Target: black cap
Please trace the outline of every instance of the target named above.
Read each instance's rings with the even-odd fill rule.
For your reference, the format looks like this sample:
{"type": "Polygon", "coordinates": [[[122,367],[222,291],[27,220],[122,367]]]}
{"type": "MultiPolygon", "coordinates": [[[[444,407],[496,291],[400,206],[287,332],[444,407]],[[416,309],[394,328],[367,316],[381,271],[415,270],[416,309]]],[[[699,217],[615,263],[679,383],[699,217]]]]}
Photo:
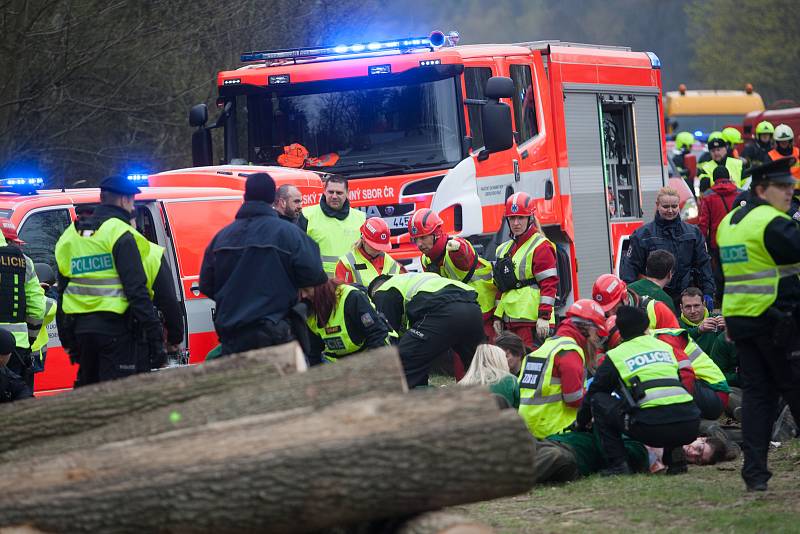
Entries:
{"type": "Polygon", "coordinates": [[[722,179],[730,179],[730,175],[729,171],[726,166],[719,165],[714,169],[713,174],[713,179],[716,183],[716,181],[722,179]]]}
{"type": "Polygon", "coordinates": [[[616,318],[616,325],[624,341],[643,335],[649,326],[649,319],[647,313],[640,308],[629,306],[620,306],[617,311],[616,318]]]}
{"type": "Polygon", "coordinates": [[[244,201],[262,201],[271,204],[274,202],[276,188],[275,183],[271,176],[267,173],[262,172],[252,174],[248,176],[245,185],[244,201]]]}
{"type": "Polygon", "coordinates": [[[763,182],[770,182],[778,184],[796,184],[796,180],[791,174],[790,168],[796,160],[792,157],[785,157],[757,166],[749,168],[743,173],[743,177],[752,176],[752,184],[763,182]]]}
{"type": "Polygon", "coordinates": [[[99,185],[101,191],[106,191],[125,196],[133,196],[142,192],[140,189],[124,176],[118,175],[105,178],[99,185]]]}
{"type": "Polygon", "coordinates": [[[709,149],[725,147],[727,148],[727,144],[723,139],[719,138],[715,138],[715,139],[710,140],[707,145],[709,149]]]}
{"type": "Polygon", "coordinates": [[[45,283],[51,285],[55,284],[55,275],[53,270],[48,263],[35,263],[34,266],[37,277],[40,283],[45,283]]]}
{"type": "Polygon", "coordinates": [[[0,328],[0,355],[7,355],[13,352],[16,346],[16,342],[14,337],[12,333],[7,330],[0,328]]]}

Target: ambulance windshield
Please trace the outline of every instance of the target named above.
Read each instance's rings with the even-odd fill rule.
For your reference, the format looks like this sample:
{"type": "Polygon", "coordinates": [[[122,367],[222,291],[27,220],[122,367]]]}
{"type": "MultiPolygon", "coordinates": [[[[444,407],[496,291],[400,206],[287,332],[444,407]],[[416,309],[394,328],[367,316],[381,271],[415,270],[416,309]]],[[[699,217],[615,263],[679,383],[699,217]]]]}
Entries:
{"type": "Polygon", "coordinates": [[[267,92],[236,97],[236,128],[239,133],[238,152],[249,161],[254,163],[307,168],[358,177],[410,172],[426,168],[450,168],[462,159],[461,126],[455,78],[450,78],[399,85],[368,85],[362,83],[316,85],[314,93],[267,92]],[[247,131],[247,141],[241,137],[247,131]]]}

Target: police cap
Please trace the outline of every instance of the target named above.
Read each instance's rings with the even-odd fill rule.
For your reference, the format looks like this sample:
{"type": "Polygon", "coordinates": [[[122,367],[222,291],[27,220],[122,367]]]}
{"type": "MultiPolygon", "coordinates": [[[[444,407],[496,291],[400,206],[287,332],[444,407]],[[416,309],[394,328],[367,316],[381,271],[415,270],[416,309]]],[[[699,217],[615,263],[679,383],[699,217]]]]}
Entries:
{"type": "Polygon", "coordinates": [[[794,163],[796,158],[790,157],[785,157],[748,169],[743,173],[743,177],[752,176],[752,185],[763,182],[769,182],[779,184],[795,184],[796,180],[791,174],[790,168],[794,163]]]}
{"type": "Polygon", "coordinates": [[[707,145],[709,149],[726,147],[727,149],[727,144],[724,139],[720,138],[716,138],[710,140],[707,145]]]}
{"type": "Polygon", "coordinates": [[[124,176],[118,175],[110,176],[101,181],[99,185],[101,191],[106,191],[125,196],[133,196],[142,192],[140,189],[124,176]]]}

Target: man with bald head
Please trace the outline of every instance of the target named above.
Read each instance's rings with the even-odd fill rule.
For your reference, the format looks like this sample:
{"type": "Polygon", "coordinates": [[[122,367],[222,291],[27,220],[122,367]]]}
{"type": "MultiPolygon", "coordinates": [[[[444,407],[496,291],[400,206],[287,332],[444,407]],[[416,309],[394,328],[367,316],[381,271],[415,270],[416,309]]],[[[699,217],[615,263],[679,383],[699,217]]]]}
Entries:
{"type": "Polygon", "coordinates": [[[274,208],[277,213],[279,218],[287,221],[291,223],[297,223],[302,210],[302,195],[298,188],[289,184],[283,184],[276,189],[276,199],[274,204],[274,208]]]}

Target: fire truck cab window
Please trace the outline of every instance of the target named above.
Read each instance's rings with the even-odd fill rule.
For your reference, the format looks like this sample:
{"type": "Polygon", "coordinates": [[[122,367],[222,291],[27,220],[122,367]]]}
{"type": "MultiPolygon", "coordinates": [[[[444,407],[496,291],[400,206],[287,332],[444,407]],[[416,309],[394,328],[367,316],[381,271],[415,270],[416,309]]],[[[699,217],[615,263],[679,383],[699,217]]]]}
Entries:
{"type": "Polygon", "coordinates": [[[24,242],[23,251],[36,263],[47,263],[57,273],[57,267],[54,253],[56,243],[65,230],[71,223],[71,219],[68,209],[50,209],[32,213],[26,218],[19,229],[19,238],[24,242]]]}
{"type": "Polygon", "coordinates": [[[636,151],[633,130],[632,105],[628,103],[613,103],[601,102],[602,116],[603,154],[606,187],[609,215],[611,219],[617,219],[641,216],[639,190],[638,168],[636,160],[636,151]]]}
{"type": "MultiPolygon", "coordinates": [[[[493,75],[490,67],[467,67],[464,71],[464,78],[466,97],[468,99],[485,99],[484,91],[486,82],[493,75]]],[[[472,138],[472,146],[475,151],[481,148],[484,144],[481,119],[480,106],[472,105],[467,105],[466,108],[468,116],[470,128],[470,134],[472,138]]]]}
{"type": "Polygon", "coordinates": [[[352,175],[373,174],[378,171],[388,174],[410,172],[430,166],[439,168],[453,166],[462,159],[461,110],[458,105],[456,78],[450,77],[431,81],[417,81],[395,85],[389,80],[382,86],[376,82],[354,89],[355,84],[340,89],[341,85],[316,86],[313,92],[290,93],[270,92],[248,96],[246,125],[249,135],[249,161],[260,164],[279,164],[352,175]]]}
{"type": "Polygon", "coordinates": [[[535,96],[533,88],[531,70],[528,65],[510,65],[510,76],[513,81],[515,89],[513,100],[514,118],[517,131],[519,135],[519,144],[523,143],[537,135],[538,131],[535,96]]]}

